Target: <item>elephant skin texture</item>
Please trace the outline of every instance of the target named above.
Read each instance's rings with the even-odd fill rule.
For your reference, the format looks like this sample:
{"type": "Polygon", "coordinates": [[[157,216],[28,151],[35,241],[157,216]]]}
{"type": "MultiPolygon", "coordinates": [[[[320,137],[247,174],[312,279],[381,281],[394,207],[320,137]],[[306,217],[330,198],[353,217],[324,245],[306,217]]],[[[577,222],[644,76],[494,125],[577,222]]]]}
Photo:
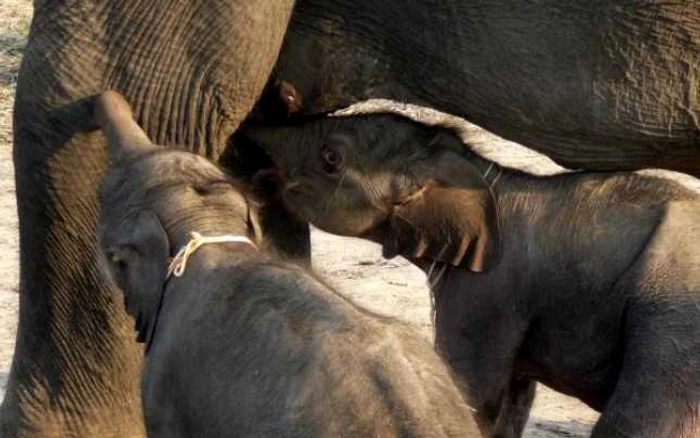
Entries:
{"type": "Polygon", "coordinates": [[[429,127],[396,115],[378,114],[346,117],[326,117],[287,127],[259,129],[247,128],[243,134],[270,154],[277,167],[266,176],[293,213],[329,232],[370,239],[382,245],[386,256],[403,255],[427,272],[435,303],[436,346],[468,388],[466,394],[481,426],[495,436],[520,436],[528,414],[536,380],[579,399],[602,413],[592,437],[655,437],[687,438],[700,436],[700,224],[699,196],[671,180],[628,173],[571,173],[539,178],[490,162],[468,150],[450,127],[429,127]]]}
{"type": "MultiPolygon", "coordinates": [[[[273,67],[287,27],[293,2],[281,0],[182,2],[129,0],[116,2],[37,1],[18,80],[14,112],[14,157],[20,232],[20,316],[13,362],[0,418],[0,437],[143,437],[145,433],[139,395],[143,351],[131,334],[131,323],[118,292],[99,272],[94,234],[98,215],[97,192],[107,166],[104,136],[83,126],[91,119],[90,105],[83,102],[91,96],[113,87],[125,94],[149,136],[162,145],[175,145],[215,160],[224,152],[227,140],[254,106],[273,67]]],[[[300,226],[287,222],[290,237],[300,226]]],[[[295,250],[304,251],[294,238],[295,250]]]]}
{"type": "Polygon", "coordinates": [[[665,2],[650,0],[624,2],[565,0],[533,3],[519,0],[445,1],[406,0],[377,3],[372,0],[301,0],[296,3],[274,74],[275,83],[283,82],[299,90],[296,102],[304,102],[299,114],[317,114],[369,98],[383,98],[425,106],[461,117],[507,139],[520,143],[547,155],[569,169],[624,170],[657,167],[676,170],[700,176],[700,7],[699,1],[665,2]]]}
{"type": "Polygon", "coordinates": [[[360,309],[300,266],[275,260],[249,243],[220,243],[204,245],[189,256],[182,276],[167,277],[168,260],[189,242],[191,230],[206,236],[233,235],[255,238],[255,203],[248,202],[243,189],[205,158],[153,145],[129,115],[128,104],[117,94],[109,91],[97,99],[98,119],[107,136],[116,165],[108,172],[100,193],[99,243],[108,272],[123,292],[128,313],[135,318],[140,341],[148,342],[142,385],[142,396],[148,437],[257,437],[364,437],[481,437],[470,409],[445,364],[431,346],[409,325],[360,309]]]}
{"type": "MultiPolygon", "coordinates": [[[[255,157],[230,146],[231,135],[256,106],[255,120],[281,120],[329,111],[359,100],[380,97],[426,105],[467,118],[492,131],[546,153],[571,168],[616,170],[655,166],[699,174],[698,98],[700,9],[696,0],[669,2],[552,1],[536,4],[514,0],[349,2],[336,0],[91,1],[37,1],[18,80],[13,118],[13,149],[20,230],[20,313],[14,357],[0,419],[2,437],[32,436],[95,437],[143,436],[138,391],[142,352],[129,336],[128,321],[117,292],[106,283],[97,268],[94,235],[98,211],[97,190],[107,165],[102,135],[83,131],[82,124],[90,117],[80,101],[108,89],[118,89],[133,106],[137,120],[156,144],[176,145],[234,168],[262,166],[255,157]],[[274,99],[258,101],[267,83],[274,99]]],[[[294,258],[308,257],[308,228],[268,203],[261,222],[270,242],[294,258]]]]}

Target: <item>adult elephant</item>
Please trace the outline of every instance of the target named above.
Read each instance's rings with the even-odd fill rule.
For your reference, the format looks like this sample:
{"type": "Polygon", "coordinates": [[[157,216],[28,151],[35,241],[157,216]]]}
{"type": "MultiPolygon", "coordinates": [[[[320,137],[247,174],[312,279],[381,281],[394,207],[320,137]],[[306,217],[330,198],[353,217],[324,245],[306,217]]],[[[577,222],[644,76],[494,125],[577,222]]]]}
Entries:
{"type": "Polygon", "coordinates": [[[566,167],[594,170],[631,169],[662,167],[700,176],[700,2],[693,0],[678,2],[639,0],[626,2],[563,0],[526,1],[516,0],[454,1],[409,0],[400,2],[306,0],[298,2],[276,70],[276,77],[295,87],[303,104],[302,113],[314,113],[368,98],[383,97],[427,105],[464,118],[502,136],[541,151],[566,167]]]}
{"type": "MultiPolygon", "coordinates": [[[[336,0],[298,0],[290,22],[293,0],[226,0],[85,2],[66,1],[38,2],[18,83],[14,125],[21,254],[20,320],[15,356],[2,412],[1,436],[138,436],[144,432],[137,394],[141,352],[134,342],[119,296],[106,286],[95,264],[96,189],[106,166],[102,135],[82,131],[90,111],[80,100],[107,88],[119,89],[133,106],[139,122],[157,144],[179,144],[215,160],[220,159],[233,132],[250,111],[273,68],[288,23],[291,27],[274,75],[293,87],[271,87],[273,99],[292,96],[292,110],[305,114],[327,111],[363,98],[386,97],[426,104],[466,117],[502,135],[544,151],[568,166],[600,169],[658,166],[699,173],[697,91],[700,8],[691,1],[666,5],[647,0],[628,6],[597,0],[582,6],[574,1],[541,2],[536,6],[513,0],[470,2],[447,1],[343,2],[336,0]]],[[[305,246],[273,237],[288,234],[304,235],[303,228],[289,223],[291,232],[272,227],[272,240],[290,252],[305,246]]],[[[223,155],[226,164],[239,165],[247,155],[240,151],[223,155]]]]}
{"type": "Polygon", "coordinates": [[[147,134],[160,144],[180,144],[215,161],[223,151],[227,140],[253,107],[274,65],[294,2],[277,0],[235,1],[218,0],[177,2],[164,0],[144,1],[129,0],[116,2],[35,1],[35,13],[19,77],[14,116],[14,154],[20,227],[20,316],[15,354],[2,412],[1,437],[27,436],[62,437],[136,437],[145,435],[138,391],[143,352],[136,342],[132,323],[124,313],[123,301],[118,292],[108,287],[97,265],[94,233],[97,213],[96,196],[107,162],[102,134],[83,131],[92,115],[86,97],[112,87],[126,94],[147,134]]]}

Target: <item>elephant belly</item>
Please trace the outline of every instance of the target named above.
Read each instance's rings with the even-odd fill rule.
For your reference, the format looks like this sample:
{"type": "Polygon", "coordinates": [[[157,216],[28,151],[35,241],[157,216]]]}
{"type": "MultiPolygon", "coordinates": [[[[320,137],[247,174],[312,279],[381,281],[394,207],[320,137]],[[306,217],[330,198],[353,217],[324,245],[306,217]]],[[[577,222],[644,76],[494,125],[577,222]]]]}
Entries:
{"type": "Polygon", "coordinates": [[[518,374],[540,382],[562,393],[579,398],[593,408],[599,411],[603,408],[614,388],[620,371],[623,349],[620,343],[620,336],[617,327],[610,327],[606,324],[598,324],[594,327],[589,326],[585,321],[580,324],[570,324],[563,326],[556,324],[535,324],[530,328],[519,353],[515,369],[518,374]]]}

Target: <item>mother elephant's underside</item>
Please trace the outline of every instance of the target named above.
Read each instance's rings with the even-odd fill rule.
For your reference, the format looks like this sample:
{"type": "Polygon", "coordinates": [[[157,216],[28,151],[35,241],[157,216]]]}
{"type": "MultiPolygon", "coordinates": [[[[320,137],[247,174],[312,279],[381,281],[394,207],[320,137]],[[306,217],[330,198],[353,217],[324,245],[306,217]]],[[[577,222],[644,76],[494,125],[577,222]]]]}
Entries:
{"type": "MultiPolygon", "coordinates": [[[[699,130],[700,6],[693,0],[668,5],[649,0],[616,5],[603,0],[540,2],[536,7],[520,1],[368,1],[298,0],[290,22],[293,1],[129,1],[115,2],[38,2],[19,78],[14,119],[14,148],[20,228],[21,289],[19,330],[13,365],[2,412],[1,436],[140,436],[143,430],[137,391],[141,352],[125,317],[120,295],[106,284],[97,266],[95,246],[96,190],[107,164],[102,134],[84,131],[91,112],[81,99],[111,87],[125,93],[149,136],[159,144],[181,145],[216,160],[225,152],[232,134],[252,109],[270,74],[291,84],[300,92],[303,115],[326,111],[366,98],[382,97],[424,104],[461,116],[546,153],[572,168],[615,169],[660,166],[700,175],[699,130]],[[286,42],[274,67],[286,31],[286,42]]],[[[277,228],[270,240],[284,249],[288,237],[277,228]]],[[[226,153],[231,164],[255,158],[226,153]]],[[[305,235],[293,223],[288,234],[305,235]]]]}
{"type": "Polygon", "coordinates": [[[593,170],[612,170],[662,167],[700,175],[700,1],[667,2],[644,0],[624,2],[566,0],[535,2],[508,0],[465,1],[430,1],[412,0],[378,4],[370,0],[347,2],[320,0],[299,1],[275,71],[278,78],[294,85],[302,95],[307,114],[372,97],[383,97],[423,104],[465,118],[504,137],[545,153],[566,167],[593,170]]]}

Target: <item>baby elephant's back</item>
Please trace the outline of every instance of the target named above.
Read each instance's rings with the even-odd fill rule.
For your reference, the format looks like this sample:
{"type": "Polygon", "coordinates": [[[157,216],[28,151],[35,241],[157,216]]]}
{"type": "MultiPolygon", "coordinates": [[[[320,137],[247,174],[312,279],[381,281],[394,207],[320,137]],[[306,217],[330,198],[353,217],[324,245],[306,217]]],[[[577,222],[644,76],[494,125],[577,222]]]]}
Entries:
{"type": "MultiPolygon", "coordinates": [[[[299,425],[313,423],[317,431],[311,436],[399,437],[482,437],[473,419],[473,412],[464,399],[447,368],[431,346],[410,327],[397,323],[386,324],[369,321],[366,327],[336,336],[331,336],[320,342],[321,355],[314,365],[316,371],[309,374],[306,391],[297,401],[309,417],[300,420],[299,425]]],[[[302,433],[295,436],[310,436],[302,433]]]]}
{"type": "MultiPolygon", "coordinates": [[[[221,290],[198,293],[195,301],[183,303],[183,314],[197,320],[197,324],[183,324],[181,317],[173,321],[172,330],[181,331],[171,352],[178,367],[166,367],[182,374],[183,392],[192,403],[183,413],[192,416],[191,430],[207,430],[206,436],[220,436],[216,433],[236,430],[235,436],[322,437],[480,437],[470,409],[463,399],[446,366],[428,343],[412,327],[370,313],[358,308],[302,269],[284,264],[255,262],[224,281],[221,290]],[[198,369],[197,388],[190,385],[191,369],[198,369]],[[194,402],[193,394],[199,394],[199,402],[194,402]],[[193,326],[199,334],[194,337],[193,326]]],[[[181,414],[179,421],[188,422],[181,414]]]]}
{"type": "Polygon", "coordinates": [[[280,317],[275,338],[284,339],[275,352],[296,366],[283,368],[287,374],[279,377],[285,382],[284,435],[298,437],[481,437],[470,409],[446,366],[430,344],[408,325],[361,309],[303,270],[286,266],[276,272],[272,281],[276,295],[275,313],[280,317]]]}

